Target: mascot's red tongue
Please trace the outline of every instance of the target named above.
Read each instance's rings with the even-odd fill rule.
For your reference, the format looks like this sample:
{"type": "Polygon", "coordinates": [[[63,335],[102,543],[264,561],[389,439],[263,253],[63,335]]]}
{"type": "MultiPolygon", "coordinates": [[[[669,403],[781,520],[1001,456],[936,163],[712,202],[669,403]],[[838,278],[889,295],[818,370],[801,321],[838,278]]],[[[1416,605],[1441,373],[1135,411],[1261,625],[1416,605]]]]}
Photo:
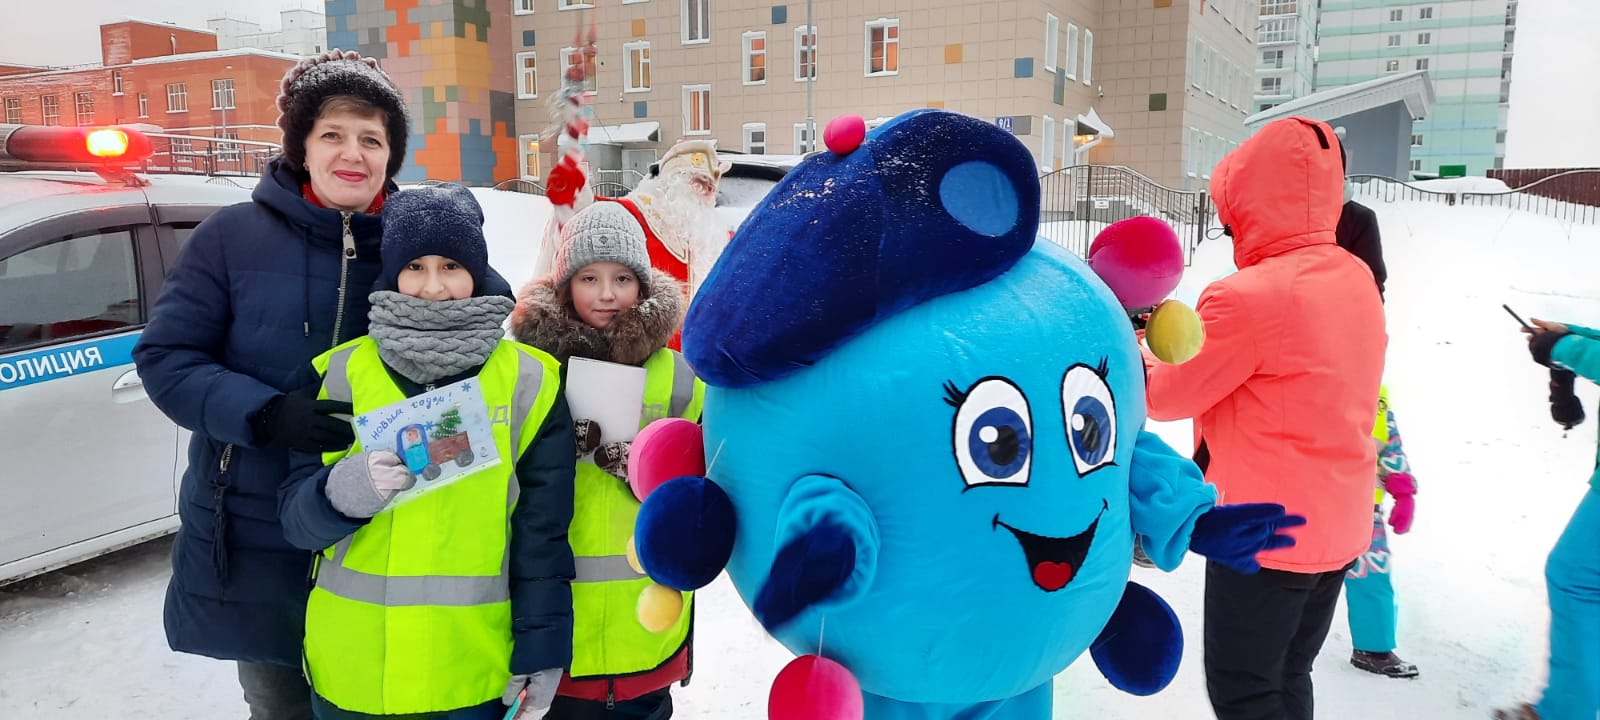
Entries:
{"type": "Polygon", "coordinates": [[[1059,590],[1067,585],[1074,577],[1076,570],[1070,563],[1062,562],[1044,561],[1035,565],[1032,571],[1032,576],[1035,583],[1044,590],[1051,592],[1059,590]]]}

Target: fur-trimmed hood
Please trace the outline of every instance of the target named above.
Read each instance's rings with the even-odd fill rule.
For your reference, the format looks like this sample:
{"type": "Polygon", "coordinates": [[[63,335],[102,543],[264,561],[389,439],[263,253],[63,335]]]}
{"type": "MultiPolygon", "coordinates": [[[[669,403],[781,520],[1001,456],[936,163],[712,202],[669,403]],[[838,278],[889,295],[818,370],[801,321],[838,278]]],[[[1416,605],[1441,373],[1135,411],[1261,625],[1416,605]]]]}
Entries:
{"type": "Polygon", "coordinates": [[[652,269],[647,298],[633,308],[622,312],[604,329],[595,329],[584,323],[574,312],[558,301],[552,278],[546,277],[529,282],[518,294],[517,304],[511,316],[510,329],[515,340],[545,350],[564,364],[573,356],[638,366],[667,344],[683,323],[686,303],[684,287],[680,282],[660,270],[652,269]]]}

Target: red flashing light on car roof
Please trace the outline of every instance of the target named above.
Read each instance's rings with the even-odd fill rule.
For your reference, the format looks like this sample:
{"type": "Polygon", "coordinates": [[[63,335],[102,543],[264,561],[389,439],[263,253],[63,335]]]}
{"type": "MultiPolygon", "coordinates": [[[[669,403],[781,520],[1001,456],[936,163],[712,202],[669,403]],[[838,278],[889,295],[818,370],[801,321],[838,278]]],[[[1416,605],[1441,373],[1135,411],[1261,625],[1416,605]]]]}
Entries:
{"type": "Polygon", "coordinates": [[[130,144],[127,132],[116,128],[104,128],[91,131],[86,138],[86,148],[91,155],[102,158],[115,158],[124,156],[128,149],[130,144]]]}
{"type": "Polygon", "coordinates": [[[148,137],[135,130],[118,127],[72,127],[9,125],[0,124],[0,164],[13,164],[45,166],[123,166],[141,161],[152,154],[152,146],[148,137]]]}

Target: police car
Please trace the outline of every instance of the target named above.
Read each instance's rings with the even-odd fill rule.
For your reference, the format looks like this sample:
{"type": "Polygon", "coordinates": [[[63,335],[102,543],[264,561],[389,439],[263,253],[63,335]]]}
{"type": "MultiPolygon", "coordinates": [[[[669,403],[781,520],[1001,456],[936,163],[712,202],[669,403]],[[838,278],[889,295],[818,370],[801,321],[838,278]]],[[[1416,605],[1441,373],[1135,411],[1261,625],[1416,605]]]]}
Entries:
{"type": "Polygon", "coordinates": [[[194,177],[140,175],[130,169],[152,152],[149,139],[133,129],[0,125],[0,467],[0,584],[82,560],[176,529],[177,488],[184,470],[188,433],[170,422],[147,397],[130,356],[169,268],[194,228],[217,209],[250,199],[246,187],[194,177]]]}

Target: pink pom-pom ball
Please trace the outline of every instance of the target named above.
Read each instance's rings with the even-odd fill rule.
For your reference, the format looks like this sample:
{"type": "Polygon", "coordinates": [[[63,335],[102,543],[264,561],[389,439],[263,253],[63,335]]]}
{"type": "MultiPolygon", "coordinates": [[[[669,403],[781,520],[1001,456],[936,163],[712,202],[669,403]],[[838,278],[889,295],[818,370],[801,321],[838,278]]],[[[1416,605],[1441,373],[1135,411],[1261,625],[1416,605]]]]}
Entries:
{"type": "Polygon", "coordinates": [[[667,418],[653,422],[640,431],[631,444],[629,455],[629,485],[637,499],[642,501],[660,485],[677,477],[703,475],[706,471],[706,465],[702,431],[698,424],[682,418],[667,418]]]}
{"type": "Polygon", "coordinates": [[[864,706],[860,685],[851,672],[839,663],[816,655],[807,655],[795,659],[782,670],[774,681],[769,698],[769,720],[863,720],[864,706]]]}
{"type": "Polygon", "coordinates": [[[1183,273],[1183,251],[1176,234],[1170,226],[1157,218],[1142,216],[1123,220],[1108,226],[1095,238],[1089,250],[1088,263],[1094,271],[1112,290],[1125,308],[1142,308],[1158,304],[1175,289],[1183,273]]]}
{"type": "Polygon", "coordinates": [[[864,140],[866,132],[865,120],[861,116],[855,115],[846,115],[834,119],[825,128],[823,138],[826,146],[835,154],[844,155],[851,153],[859,147],[864,140]]]}

